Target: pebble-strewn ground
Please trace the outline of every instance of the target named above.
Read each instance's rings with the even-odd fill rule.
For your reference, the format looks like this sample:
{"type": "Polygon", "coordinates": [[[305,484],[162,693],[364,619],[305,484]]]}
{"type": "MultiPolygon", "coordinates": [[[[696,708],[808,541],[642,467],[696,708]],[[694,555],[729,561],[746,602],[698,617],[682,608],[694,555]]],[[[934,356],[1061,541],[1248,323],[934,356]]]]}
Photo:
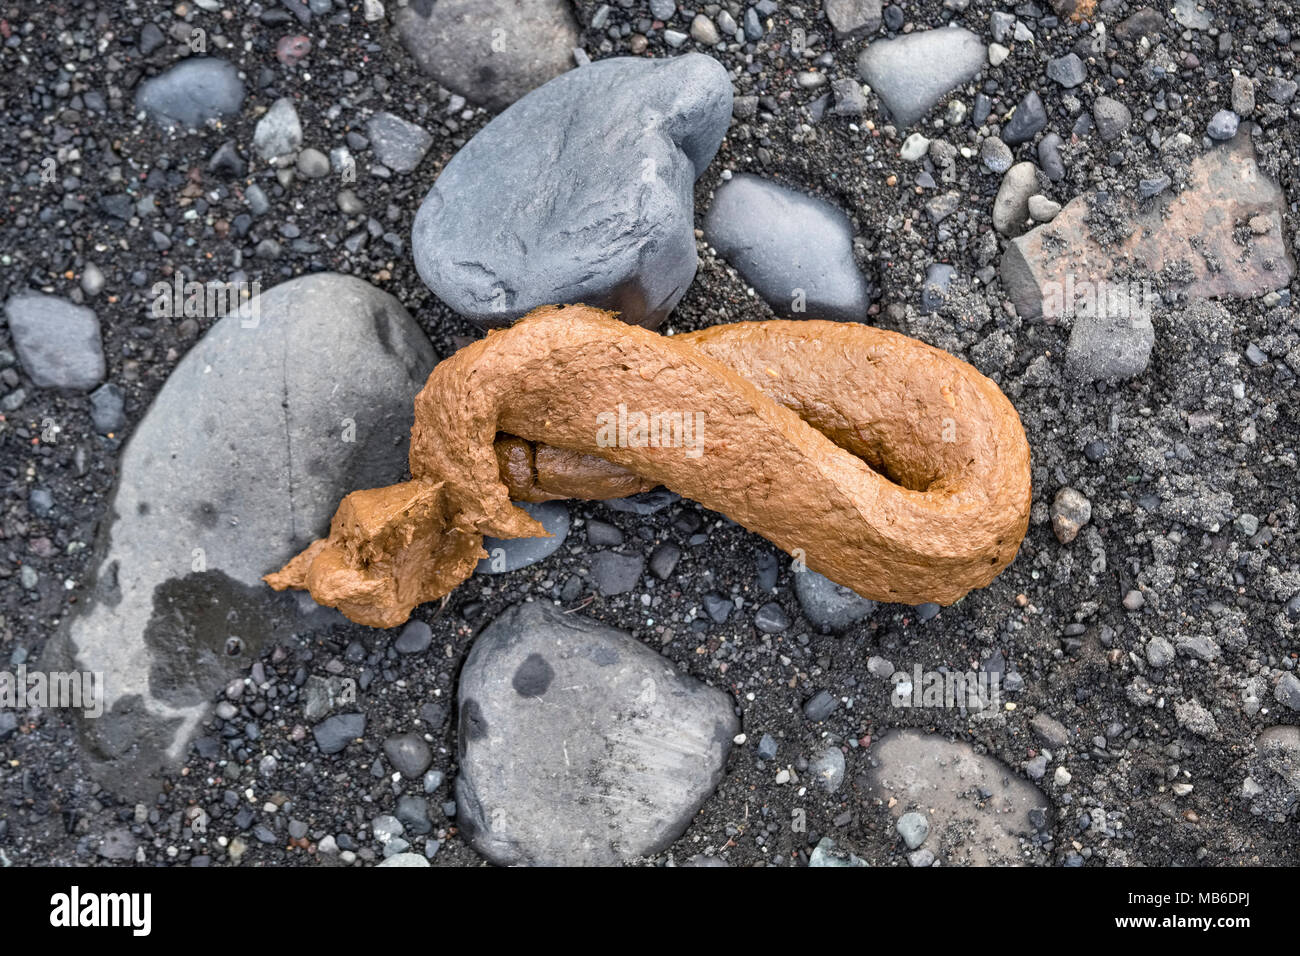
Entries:
{"type": "MultiPolygon", "coordinates": [[[[1151,335],[1070,344],[1070,326],[1018,316],[998,274],[1008,235],[1089,193],[1091,234],[1113,245],[1132,227],[1125,203],[1187,188],[1193,161],[1236,133],[1254,140],[1261,174],[1281,185],[1280,232],[1293,257],[1300,223],[1300,101],[1295,98],[1300,19],[1291,0],[1159,4],[1147,14],[1135,0],[994,3],[982,0],[902,0],[859,36],[838,36],[817,1],[686,7],[657,1],[572,4],[580,59],[706,52],[728,69],[736,98],[731,129],[694,190],[700,271],[663,328],[679,332],[773,313],[703,238],[714,192],[736,173],[754,174],[829,202],[850,217],[855,258],[876,297],[865,320],[953,351],[999,383],[1018,409],[1033,451],[1034,517],[1018,558],[992,585],[945,609],[881,605],[837,635],[818,632],[816,593],[797,594],[789,558],[724,518],[681,500],[649,515],[572,502],[569,538],[551,558],[505,576],[474,576],[442,604],[418,608],[429,638],[340,624],[265,651],[230,688],[212,687],[217,709],[156,801],[139,803],[99,788],[81,763],[75,727],[61,713],[0,709],[0,864],[129,862],[184,865],[372,864],[403,844],[439,865],[482,865],[456,826],[457,680],[476,633],[524,598],[552,602],[633,634],[689,674],[730,694],[741,724],[720,784],[680,839],[649,862],[804,865],[822,839],[876,866],[1018,859],[1036,865],[1295,864],[1300,704],[1300,567],[1296,486],[1300,337],[1292,287],[1274,287],[1281,261],[1250,259],[1265,235],[1258,209],[1233,209],[1224,228],[1258,288],[1211,301],[1181,292],[1190,277],[1178,265],[1129,275],[1160,292],[1151,335]],[[891,125],[876,90],[863,90],[857,59],[865,44],[954,23],[987,47],[978,71],[905,130],[891,125]],[[1004,699],[993,711],[890,706],[893,671],[1000,672],[1004,699]],[[356,680],[363,723],[322,727],[332,678],[356,680]],[[957,746],[921,752],[899,728],[922,730],[957,746]],[[1132,376],[1110,384],[1077,372],[1101,366],[1132,376]],[[926,277],[948,293],[923,310],[926,277]],[[915,761],[922,784],[901,781],[915,761]]],[[[107,392],[74,330],[51,362],[74,388],[42,384],[16,359],[15,317],[0,326],[0,671],[35,661],[73,602],[87,602],[90,555],[125,442],[170,373],[215,317],[151,316],[149,288],[180,270],[198,280],[244,277],[267,288],[307,272],[348,272],[396,296],[445,357],[478,331],[430,294],[415,271],[410,230],[421,201],[445,164],[518,90],[465,68],[490,113],[421,72],[397,35],[398,2],[176,2],[0,3],[1,300],[35,290],[94,309],[100,325],[107,392]],[[247,95],[214,129],[170,134],[136,112],[137,88],[192,52],[199,29],[207,52],[241,71],[247,95]],[[298,114],[301,142],[287,121],[254,135],[265,112],[284,97],[298,114]],[[357,159],[356,182],[343,182],[341,148],[357,159]],[[369,121],[390,112],[421,130],[369,121]],[[293,153],[279,171],[268,162],[279,145],[293,153]]],[[[891,69],[958,70],[956,55],[891,69]]],[[[572,64],[534,57],[541,80],[572,64]]],[[[874,5],[836,2],[836,17],[874,5]]],[[[450,52],[444,82],[462,84],[450,52]]],[[[1052,250],[1071,256],[1068,233],[1052,250]]]]}

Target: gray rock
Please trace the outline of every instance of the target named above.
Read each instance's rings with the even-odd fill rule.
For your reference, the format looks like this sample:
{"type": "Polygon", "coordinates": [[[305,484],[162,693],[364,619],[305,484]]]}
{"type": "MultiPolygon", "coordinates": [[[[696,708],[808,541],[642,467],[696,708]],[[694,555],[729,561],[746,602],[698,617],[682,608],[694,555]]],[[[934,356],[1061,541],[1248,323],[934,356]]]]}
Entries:
{"type": "Polygon", "coordinates": [[[866,867],[871,865],[854,854],[837,848],[835,841],[829,837],[823,837],[810,855],[808,867],[833,867],[837,868],[852,867],[866,867]]]}
{"type": "Polygon", "coordinates": [[[952,282],[956,275],[956,269],[952,265],[944,263],[933,263],[927,267],[926,276],[922,287],[920,312],[924,315],[932,314],[940,310],[947,301],[952,282]]]}
{"type": "Polygon", "coordinates": [[[1087,524],[1091,516],[1091,501],[1076,489],[1067,486],[1060,489],[1054,499],[1050,511],[1053,531],[1058,540],[1063,544],[1068,544],[1074,541],[1082,527],[1087,524]]]}
{"type": "Polygon", "coordinates": [[[376,156],[383,165],[394,171],[403,173],[413,171],[420,164],[433,142],[433,137],[423,127],[388,112],[381,112],[374,115],[367,124],[367,132],[376,156]]]}
{"type": "Polygon", "coordinates": [[[287,165],[302,144],[303,134],[300,119],[291,99],[283,97],[274,102],[258,122],[254,130],[254,146],[259,156],[266,161],[287,165]]]}
{"type": "Polygon", "coordinates": [[[1012,165],[1015,159],[1011,150],[1000,138],[990,136],[985,138],[980,144],[980,158],[983,164],[991,171],[998,174],[1004,174],[1012,165]]]}
{"type": "Polygon", "coordinates": [[[313,728],[312,733],[318,747],[323,754],[330,755],[341,752],[353,741],[361,737],[364,733],[366,722],[365,715],[357,713],[330,716],[313,728]]]}
{"type": "Polygon", "coordinates": [[[121,388],[113,383],[106,383],[90,394],[90,411],[92,422],[98,434],[107,435],[121,429],[125,425],[124,394],[121,388]]]}
{"type": "Polygon", "coordinates": [[[986,55],[985,46],[977,35],[962,28],[948,27],[909,34],[897,38],[872,42],[858,57],[859,76],[872,87],[899,126],[908,127],[918,121],[949,92],[977,75],[982,68],[986,55]]]}
{"type": "Polygon", "coordinates": [[[661,851],[681,834],[720,781],[728,751],[739,728],[729,696],[679,672],[676,666],[631,636],[543,603],[527,603],[510,608],[477,637],[459,682],[460,774],[456,782],[457,818],[468,842],[489,860],[500,865],[613,865],[661,851]]]}
{"type": "Polygon", "coordinates": [[[928,818],[923,814],[915,811],[911,811],[901,815],[896,824],[897,831],[909,850],[916,850],[924,843],[930,833],[930,824],[928,818]]]}
{"type": "Polygon", "coordinates": [[[393,645],[395,650],[404,655],[417,655],[428,649],[432,639],[432,630],[426,622],[414,620],[406,624],[393,645]]]}
{"type": "Polygon", "coordinates": [[[1037,92],[1030,91],[1019,102],[1011,118],[1005,125],[1002,131],[1002,139],[1010,146],[1016,146],[1029,141],[1046,127],[1047,117],[1045,108],[1037,92]]]}
{"type": "Polygon", "coordinates": [[[713,46],[720,42],[721,38],[717,26],[707,16],[701,13],[693,18],[690,29],[690,35],[695,41],[703,46],[713,46]]]}
{"type": "Polygon", "coordinates": [[[909,865],[913,867],[928,867],[934,864],[935,857],[934,852],[927,848],[922,848],[913,851],[908,854],[909,865]]]}
{"type": "Polygon", "coordinates": [[[846,768],[845,756],[838,745],[831,745],[824,750],[810,763],[808,771],[816,782],[817,786],[829,793],[833,793],[838,790],[844,779],[846,768]]]}
{"type": "Polygon", "coordinates": [[[865,36],[878,30],[882,22],[882,0],[824,0],[824,10],[838,37],[844,38],[865,36]]]}
{"type": "Polygon", "coordinates": [[[99,855],[107,860],[118,861],[131,861],[135,860],[138,841],[129,829],[120,828],[106,832],[99,848],[99,855]]]}
{"type": "Polygon", "coordinates": [[[826,690],[821,689],[803,705],[803,713],[807,719],[814,722],[819,722],[830,716],[839,707],[839,700],[826,690]]]}
{"type": "Polygon", "coordinates": [[[1066,727],[1048,714],[1039,713],[1030,721],[1030,729],[1039,740],[1046,746],[1053,749],[1064,747],[1068,743],[1069,735],[1066,727]]]}
{"type": "Polygon", "coordinates": [[[779,633],[789,628],[789,619],[782,607],[775,602],[770,602],[760,607],[754,618],[755,626],[763,633],[779,633]]]}
{"type": "Polygon", "coordinates": [[[1035,194],[1028,199],[1028,211],[1031,218],[1036,222],[1041,223],[1050,222],[1061,210],[1061,204],[1039,194],[1035,194]]]}
{"type": "Polygon", "coordinates": [[[406,780],[420,779],[432,762],[432,753],[428,744],[418,734],[408,733],[387,738],[383,745],[384,752],[390,763],[406,780]]]}
{"type": "Polygon", "coordinates": [[[245,99],[245,87],[235,66],[225,60],[214,58],[191,58],[183,60],[163,73],[141,84],[136,96],[136,109],[145,111],[154,122],[168,129],[181,127],[197,129],[214,120],[238,115],[245,99]]]}
{"type": "Polygon", "coordinates": [[[1153,667],[1158,668],[1166,667],[1175,660],[1176,653],[1173,645],[1166,638],[1159,636],[1154,636],[1146,645],[1145,652],[1148,663],[1153,667]]]}
{"type": "Polygon", "coordinates": [[[425,283],[452,309],[485,327],[508,324],[539,305],[578,302],[619,311],[626,321],[654,328],[664,320],[694,277],[697,261],[694,236],[693,183],[712,159],[730,122],[731,83],[721,63],[701,53],[661,59],[610,58],[566,74],[529,94],[488,124],[447,164],[416,215],[412,243],[417,268],[425,283]]]}
{"type": "Polygon", "coordinates": [[[386,857],[382,862],[378,863],[376,867],[405,868],[416,868],[427,867],[431,865],[425,857],[417,853],[401,852],[386,857]]]}
{"type": "Polygon", "coordinates": [[[1212,24],[1212,19],[1208,11],[1198,8],[1198,0],[1175,0],[1173,14],[1178,23],[1186,28],[1201,31],[1209,30],[1212,24]]]}
{"type": "Polygon", "coordinates": [[[1300,711],[1300,679],[1293,673],[1286,671],[1278,681],[1275,688],[1274,696],[1277,701],[1293,711],[1300,711]]]}
{"type": "Polygon", "coordinates": [[[1066,353],[1066,368],[1084,382],[1124,380],[1139,375],[1146,369],[1156,339],[1150,315],[1140,310],[1133,310],[1128,314],[1112,314],[1106,308],[1076,314],[1066,353]]]}
{"type": "Polygon", "coordinates": [[[612,551],[600,551],[591,557],[591,572],[594,583],[603,595],[610,596],[626,593],[634,589],[639,583],[645,564],[644,556],[637,554],[623,554],[612,551]]]}
{"type": "Polygon", "coordinates": [[[877,606],[875,602],[861,597],[849,589],[835,583],[821,574],[809,569],[792,574],[796,594],[805,615],[822,633],[839,633],[871,615],[877,606]]]}
{"type": "Polygon", "coordinates": [[[852,246],[853,228],[847,216],[835,206],[752,175],[738,174],[718,189],[704,222],[705,238],[780,316],[861,322],[870,304],[871,288],[855,263],[852,246]]]}
{"type": "Polygon", "coordinates": [[[1113,141],[1127,131],[1132,122],[1132,114],[1126,105],[1108,96],[1098,96],[1093,105],[1093,117],[1099,136],[1106,142],[1113,141]]]}
{"type": "Polygon", "coordinates": [[[175,368],[119,458],[119,481],[101,528],[87,591],[49,647],[50,668],[104,672],[105,714],[80,726],[95,773],[119,793],[151,793],[158,767],[175,765],[208,709],[212,693],[245,668],[267,642],[338,620],[303,596],[276,595],[260,580],[325,532],[339,500],[351,490],[389,485],[403,476],[415,394],[422,386],[436,358],[424,334],[395,299],[358,279],[325,273],[294,279],[260,294],[253,313],[231,313],[217,322],[175,368]]]}
{"type": "Polygon", "coordinates": [[[1076,87],[1083,83],[1087,76],[1086,66],[1077,54],[1072,52],[1064,56],[1050,60],[1046,69],[1048,77],[1067,89],[1076,87]]]}
{"type": "Polygon", "coordinates": [[[85,391],[93,388],[104,379],[106,367],[100,336],[99,320],[93,311],[54,296],[37,293],[19,293],[6,301],[5,312],[17,356],[25,372],[37,387],[85,391]]]}
{"type": "Polygon", "coordinates": [[[778,745],[775,739],[769,734],[764,733],[760,739],[757,749],[757,753],[760,759],[769,761],[774,759],[778,752],[778,745]]]}
{"type": "Polygon", "coordinates": [[[1005,236],[1017,236],[1023,234],[1028,227],[1029,213],[1029,200],[1038,190],[1037,168],[1032,162],[1021,162],[1011,167],[1004,176],[995,200],[992,215],[993,224],[998,233],[1005,236]]]}
{"type": "Polygon", "coordinates": [[[1040,168],[1050,181],[1057,182],[1065,177],[1065,166],[1060,152],[1064,142],[1055,132],[1049,132],[1043,136],[1038,143],[1037,152],[1040,168]]]}
{"type": "MultiPolygon", "coordinates": [[[[867,100],[859,81],[852,77],[843,77],[832,81],[831,85],[834,103],[831,111],[833,115],[857,117],[866,111],[867,100]]],[[[737,102],[736,115],[740,117],[741,111],[738,97],[737,102]]]]}
{"type": "Polygon", "coordinates": [[[1231,140],[1237,133],[1240,123],[1240,118],[1237,113],[1230,110],[1219,110],[1211,119],[1207,125],[1207,135],[1212,139],[1218,141],[1231,140]]]}
{"type": "Polygon", "coordinates": [[[480,561],[476,569],[477,573],[492,574],[512,572],[542,561],[560,548],[567,537],[570,527],[570,518],[567,504],[563,501],[549,501],[540,503],[516,502],[516,505],[542,524],[549,537],[502,539],[485,536],[482,544],[489,556],[480,561]]]}
{"type": "Polygon", "coordinates": [[[319,179],[328,175],[331,169],[328,157],[323,153],[313,148],[302,149],[297,158],[297,172],[308,179],[319,179]]]}
{"type": "Polygon", "coordinates": [[[1196,700],[1178,700],[1174,706],[1175,717],[1179,726],[1198,736],[1209,738],[1217,735],[1218,731],[1217,723],[1211,713],[1196,700]]]}
{"type": "Polygon", "coordinates": [[[402,43],[421,70],[452,91],[492,110],[501,110],[573,66],[572,50],[579,45],[578,27],[565,0],[532,0],[526,3],[509,0],[414,0],[394,12],[394,22],[402,43]]]}

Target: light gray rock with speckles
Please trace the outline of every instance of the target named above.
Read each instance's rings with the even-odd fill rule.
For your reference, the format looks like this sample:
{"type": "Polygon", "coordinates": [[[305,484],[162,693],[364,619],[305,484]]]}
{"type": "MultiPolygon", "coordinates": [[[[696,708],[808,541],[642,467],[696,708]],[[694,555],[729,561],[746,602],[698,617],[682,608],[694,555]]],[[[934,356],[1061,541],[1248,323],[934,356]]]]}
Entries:
{"type": "Polygon", "coordinates": [[[280,284],[262,294],[250,315],[232,313],[219,320],[175,368],[121,455],[118,484],[101,528],[87,591],[45,655],[65,668],[103,673],[105,714],[79,723],[93,771],[114,791],[144,797],[157,787],[156,771],[176,766],[216,691],[244,668],[266,642],[339,619],[335,612],[317,607],[303,593],[277,595],[260,580],[328,529],[329,519],[344,494],[397,482],[404,474],[414,398],[435,362],[431,345],[396,299],[356,278],[318,273],[280,284]]]}
{"type": "Polygon", "coordinates": [[[682,833],[721,779],[726,757],[739,726],[728,695],[680,672],[671,662],[626,633],[539,602],[513,606],[493,622],[474,643],[459,683],[459,763],[456,793],[459,823],[473,848],[500,865],[613,865],[661,851],[682,833]]]}

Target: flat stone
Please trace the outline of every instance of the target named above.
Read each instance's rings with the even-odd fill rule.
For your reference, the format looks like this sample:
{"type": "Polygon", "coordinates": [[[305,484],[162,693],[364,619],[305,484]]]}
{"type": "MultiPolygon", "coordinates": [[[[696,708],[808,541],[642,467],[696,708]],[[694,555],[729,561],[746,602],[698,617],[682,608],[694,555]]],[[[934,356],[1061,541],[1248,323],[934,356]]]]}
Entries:
{"type": "Polygon", "coordinates": [[[880,28],[882,21],[882,0],[825,0],[824,5],[825,14],[835,30],[836,35],[841,38],[855,38],[873,33],[880,28]]]}
{"type": "Polygon", "coordinates": [[[1130,200],[1117,200],[1131,218],[1132,232],[1120,241],[1105,247],[1094,238],[1089,223],[1089,195],[1077,196],[1049,223],[1011,241],[1003,256],[1000,269],[1002,281],[1022,318],[1060,318],[1070,310],[1066,292],[1084,278],[1094,284],[1137,271],[1153,274],[1185,264],[1190,280],[1177,288],[1191,298],[1249,298],[1287,287],[1295,273],[1295,264],[1282,228],[1287,202],[1280,187],[1259,169],[1249,136],[1243,133],[1230,143],[1210,150],[1192,162],[1186,190],[1176,196],[1161,193],[1138,208],[1130,200]],[[1259,216],[1267,231],[1251,235],[1245,248],[1237,241],[1237,226],[1259,216]],[[1075,277],[1067,288],[1067,276],[1075,277]]]}
{"type": "Polygon", "coordinates": [[[792,575],[797,596],[806,617],[823,633],[840,633],[869,616],[876,610],[876,603],[857,594],[809,568],[792,575]]]}
{"type": "Polygon", "coordinates": [[[572,51],[579,45],[578,27],[565,0],[530,0],[526,4],[507,0],[415,0],[394,10],[393,20],[402,43],[422,71],[471,102],[500,111],[531,91],[574,66],[572,51]]]}
{"type": "Polygon", "coordinates": [[[907,127],[917,122],[950,91],[978,75],[985,61],[986,47],[977,35],[963,28],[945,27],[872,42],[860,54],[857,63],[859,74],[874,90],[899,126],[907,127]]]}
{"type": "Polygon", "coordinates": [[[37,387],[84,391],[92,389],[102,381],[107,370],[100,337],[100,323],[94,311],[54,296],[38,293],[19,293],[7,300],[4,310],[19,361],[24,371],[37,387]]]}
{"type": "Polygon", "coordinates": [[[388,112],[375,113],[367,125],[367,132],[377,159],[385,166],[394,171],[403,173],[412,171],[420,164],[433,142],[433,137],[423,127],[388,112]]]}
{"type": "Polygon", "coordinates": [[[687,826],[721,779],[726,758],[739,727],[728,695],[680,672],[675,665],[628,634],[542,603],[516,604],[497,619],[476,639],[459,679],[459,764],[455,790],[459,824],[469,844],[493,863],[572,866],[616,865],[664,850],[687,826]]]}
{"type": "Polygon", "coordinates": [[[245,88],[235,65],[218,58],[192,58],[183,60],[163,73],[141,84],[136,96],[136,109],[145,111],[154,122],[168,129],[180,127],[198,129],[210,122],[239,115],[245,96],[245,88]]]}
{"type": "Polygon", "coordinates": [[[517,102],[480,131],[447,164],[416,215],[411,245],[421,279],[452,309],[484,327],[506,325],[539,305],[577,302],[618,311],[631,323],[655,327],[666,318],[694,277],[697,261],[694,234],[693,184],[714,156],[730,122],[731,82],[720,62],[700,53],[653,60],[626,57],[601,60],[557,78],[517,102]]]}
{"type": "Polygon", "coordinates": [[[1046,70],[1047,76],[1063,87],[1069,89],[1079,86],[1086,80],[1087,72],[1085,64],[1077,54],[1072,52],[1062,57],[1056,58],[1049,61],[1046,70]]]}
{"type": "Polygon", "coordinates": [[[1128,130],[1132,122],[1132,113],[1126,105],[1116,99],[1106,96],[1098,96],[1094,102],[1092,114],[1098,133],[1104,142],[1109,142],[1115,140],[1128,130]]]}
{"type": "Polygon", "coordinates": [[[1018,777],[1008,766],[994,757],[977,754],[967,742],[951,741],[915,730],[890,731],[872,744],[873,766],[866,772],[867,788],[861,799],[891,804],[898,819],[915,807],[923,807],[931,831],[928,838],[929,846],[944,865],[1021,865],[1021,840],[1027,841],[1035,830],[1029,819],[1030,811],[1045,811],[1051,806],[1047,798],[1033,785],[1018,777]]]}
{"type": "Polygon", "coordinates": [[[808,772],[819,788],[828,793],[833,793],[838,790],[844,779],[846,768],[846,762],[844,754],[838,745],[831,745],[824,750],[810,763],[808,772]]]}
{"type": "Polygon", "coordinates": [[[482,544],[488,555],[480,561],[476,568],[476,573],[493,574],[512,572],[542,561],[558,550],[566,540],[570,527],[570,518],[567,503],[563,501],[548,501],[539,503],[515,502],[516,505],[542,524],[549,537],[502,539],[485,536],[482,544]]]}
{"type": "Polygon", "coordinates": [[[1001,136],[1008,145],[1013,147],[1029,141],[1046,127],[1047,117],[1045,108],[1038,93],[1031,90],[1021,99],[1011,117],[1004,126],[1001,136]]]}
{"type": "Polygon", "coordinates": [[[738,174],[718,188],[704,222],[705,239],[729,262],[780,317],[863,321],[871,299],[871,288],[853,260],[853,228],[846,214],[832,204],[749,174],[738,174]]]}
{"type": "Polygon", "coordinates": [[[623,554],[612,551],[600,551],[591,557],[591,569],[592,577],[599,591],[606,596],[610,596],[626,593],[634,589],[639,583],[645,564],[645,558],[639,554],[623,554]]]}
{"type": "Polygon", "coordinates": [[[158,769],[175,767],[207,712],[212,694],[246,669],[263,645],[340,619],[301,595],[275,594],[260,580],[327,530],[338,501],[351,490],[388,485],[403,478],[415,396],[436,361],[431,345],[396,299],[355,278],[325,273],[289,280],[261,294],[249,314],[232,313],[219,320],[177,365],[119,457],[119,481],[103,520],[86,590],[49,646],[47,668],[103,672],[106,713],[79,726],[94,773],[117,793],[152,795],[158,769]]]}
{"type": "Polygon", "coordinates": [[[405,852],[400,852],[387,857],[376,866],[382,868],[418,868],[427,867],[431,865],[425,857],[417,853],[405,852]]]}

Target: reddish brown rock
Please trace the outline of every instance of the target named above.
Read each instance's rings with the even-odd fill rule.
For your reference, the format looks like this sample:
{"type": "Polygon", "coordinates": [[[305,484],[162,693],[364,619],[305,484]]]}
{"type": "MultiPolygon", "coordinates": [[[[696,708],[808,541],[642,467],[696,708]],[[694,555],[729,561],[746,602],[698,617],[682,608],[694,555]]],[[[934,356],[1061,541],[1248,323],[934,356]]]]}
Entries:
{"type": "Polygon", "coordinates": [[[1296,270],[1283,229],[1285,198],[1281,188],[1258,168],[1249,134],[1243,132],[1230,142],[1209,151],[1192,162],[1188,186],[1181,194],[1162,196],[1140,208],[1130,200],[1117,200],[1118,213],[1130,219],[1131,233],[1107,246],[1099,242],[1090,219],[1090,196],[1075,197],[1053,221],[1009,242],[1001,264],[1001,278],[1021,317],[1058,319],[1069,311],[1065,306],[1090,283],[1130,281],[1135,274],[1153,274],[1169,268],[1166,278],[1185,281],[1180,289],[1198,298],[1249,298],[1287,286],[1296,270]]]}

